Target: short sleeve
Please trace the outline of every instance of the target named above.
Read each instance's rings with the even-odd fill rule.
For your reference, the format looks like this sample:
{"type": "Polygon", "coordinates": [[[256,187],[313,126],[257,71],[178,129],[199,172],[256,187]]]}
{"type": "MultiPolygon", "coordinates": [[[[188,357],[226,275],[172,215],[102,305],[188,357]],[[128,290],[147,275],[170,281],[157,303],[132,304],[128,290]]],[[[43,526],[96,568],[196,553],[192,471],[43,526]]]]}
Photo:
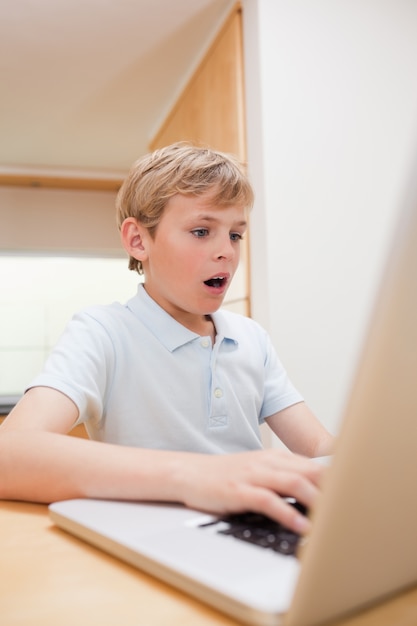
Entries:
{"type": "Polygon", "coordinates": [[[294,386],[291,381],[273,346],[269,337],[267,336],[266,344],[265,365],[264,398],[260,414],[260,423],[263,423],[266,418],[296,403],[303,401],[303,397],[294,386]]]}
{"type": "Polygon", "coordinates": [[[75,315],[69,323],[57,344],[46,361],[43,370],[30,384],[28,388],[39,386],[54,388],[69,397],[77,405],[79,412],[78,423],[84,422],[88,419],[95,423],[99,422],[103,413],[107,391],[111,383],[114,366],[114,349],[110,336],[102,324],[90,314],[85,311],[75,315]]]}

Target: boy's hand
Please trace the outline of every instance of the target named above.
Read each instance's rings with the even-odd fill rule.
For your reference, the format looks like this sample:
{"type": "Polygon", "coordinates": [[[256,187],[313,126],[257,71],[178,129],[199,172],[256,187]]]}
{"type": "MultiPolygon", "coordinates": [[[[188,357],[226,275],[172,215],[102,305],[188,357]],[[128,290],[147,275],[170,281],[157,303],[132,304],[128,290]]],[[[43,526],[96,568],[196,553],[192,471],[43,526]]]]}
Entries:
{"type": "Polygon", "coordinates": [[[182,501],[188,506],[216,514],[250,511],[261,513],[283,524],[297,533],[304,534],[310,530],[310,521],[284,500],[285,496],[293,497],[311,509],[319,490],[319,484],[325,468],[310,459],[282,450],[271,449],[267,450],[224,455],[193,455],[192,463],[183,469],[188,473],[184,476],[180,470],[183,493],[182,501]]]}

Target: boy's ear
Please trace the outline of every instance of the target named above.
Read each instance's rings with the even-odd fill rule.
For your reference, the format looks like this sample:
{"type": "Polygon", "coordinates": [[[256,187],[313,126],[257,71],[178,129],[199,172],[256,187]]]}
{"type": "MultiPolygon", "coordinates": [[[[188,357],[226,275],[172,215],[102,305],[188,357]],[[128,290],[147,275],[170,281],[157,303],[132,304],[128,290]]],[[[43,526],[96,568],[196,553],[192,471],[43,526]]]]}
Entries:
{"type": "Polygon", "coordinates": [[[149,236],[148,230],[135,218],[129,217],[124,220],[120,228],[121,240],[126,252],[132,257],[140,261],[143,261],[147,259],[146,243],[149,236]]]}

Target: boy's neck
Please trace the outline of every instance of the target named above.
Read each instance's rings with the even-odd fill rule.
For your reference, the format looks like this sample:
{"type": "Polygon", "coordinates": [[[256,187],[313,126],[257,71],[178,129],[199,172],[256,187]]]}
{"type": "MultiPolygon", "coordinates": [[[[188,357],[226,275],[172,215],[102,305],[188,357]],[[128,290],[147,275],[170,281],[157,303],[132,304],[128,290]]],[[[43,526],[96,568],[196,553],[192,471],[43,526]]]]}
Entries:
{"type": "Polygon", "coordinates": [[[191,326],[187,326],[190,330],[202,336],[209,336],[212,341],[213,346],[215,342],[216,331],[214,323],[210,315],[204,315],[200,323],[191,326]]]}
{"type": "Polygon", "coordinates": [[[148,289],[146,283],[143,286],[145,290],[152,299],[179,323],[193,332],[202,336],[208,336],[211,338],[213,346],[215,342],[216,332],[214,323],[210,314],[199,315],[188,313],[188,314],[183,311],[179,315],[177,309],[165,307],[163,302],[158,301],[148,289]]]}
{"type": "Polygon", "coordinates": [[[209,315],[205,315],[205,319],[209,327],[210,332],[206,334],[210,336],[212,343],[213,346],[215,342],[216,333],[216,329],[213,321],[211,316],[209,315]]]}
{"type": "Polygon", "coordinates": [[[195,323],[189,324],[183,321],[182,323],[185,327],[201,336],[209,336],[212,341],[213,346],[215,342],[216,331],[214,323],[210,315],[204,315],[200,321],[195,323]]]}

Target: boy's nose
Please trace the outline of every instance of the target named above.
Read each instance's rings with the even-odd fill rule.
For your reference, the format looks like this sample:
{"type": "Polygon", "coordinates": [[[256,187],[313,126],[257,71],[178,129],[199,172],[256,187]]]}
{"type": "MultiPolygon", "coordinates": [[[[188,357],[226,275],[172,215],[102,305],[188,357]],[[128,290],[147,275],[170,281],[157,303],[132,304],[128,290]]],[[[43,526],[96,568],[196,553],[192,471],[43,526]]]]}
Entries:
{"type": "Polygon", "coordinates": [[[229,260],[229,259],[233,258],[236,252],[235,248],[232,243],[232,242],[229,236],[226,240],[222,241],[220,246],[217,249],[216,258],[220,260],[220,259],[224,258],[229,260]]]}

